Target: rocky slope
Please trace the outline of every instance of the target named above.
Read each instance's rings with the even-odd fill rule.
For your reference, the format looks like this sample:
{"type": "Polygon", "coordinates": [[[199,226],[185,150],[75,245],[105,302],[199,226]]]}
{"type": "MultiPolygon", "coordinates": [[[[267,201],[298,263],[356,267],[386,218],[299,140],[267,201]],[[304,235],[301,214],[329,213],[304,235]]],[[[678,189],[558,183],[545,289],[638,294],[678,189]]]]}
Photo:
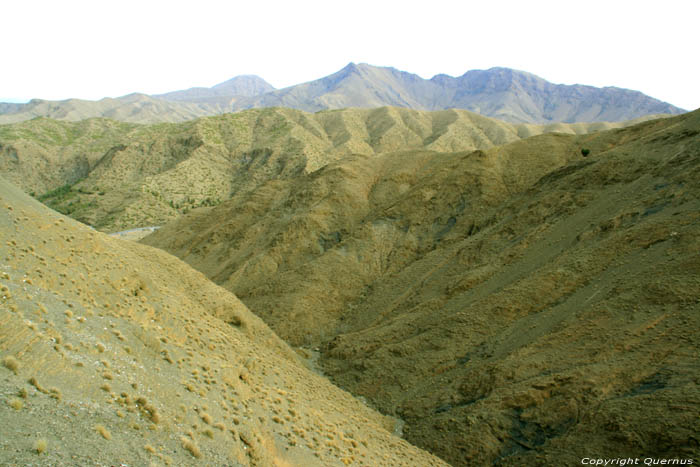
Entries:
{"type": "Polygon", "coordinates": [[[0,420],[0,463],[4,465],[238,465],[264,466],[397,465],[446,465],[441,461],[392,435],[395,424],[305,368],[299,357],[235,297],[167,253],[141,245],[114,239],[53,212],[0,178],[0,420]]]}
{"type": "Polygon", "coordinates": [[[172,122],[252,108],[282,106],[310,112],[351,107],[373,108],[391,106],[421,110],[464,109],[513,123],[529,123],[540,124],[562,122],[625,121],[653,114],[680,114],[683,110],[638,92],[614,87],[598,88],[580,85],[558,85],[526,72],[503,68],[470,71],[459,77],[438,75],[429,80],[393,68],[351,63],[339,71],[323,78],[277,90],[257,76],[239,76],[211,88],[194,88],[153,96],[134,94],[114,99],[107,98],[96,102],[73,99],[62,101],[33,100],[27,104],[0,104],[0,124],[18,122],[41,116],[72,121],[94,117],[101,117],[139,123],[172,122]]]}
{"type": "Polygon", "coordinates": [[[102,230],[117,231],[165,223],[194,208],[215,205],[239,193],[246,193],[271,180],[284,180],[311,173],[331,162],[352,154],[372,155],[399,150],[459,151],[489,148],[525,137],[550,132],[579,134],[627,125],[633,122],[536,125],[515,125],[459,110],[424,112],[397,108],[349,109],[311,114],[295,110],[270,108],[253,110],[176,124],[134,125],[102,119],[93,119],[74,123],[41,119],[0,127],[0,174],[58,210],[102,230]]]}
{"type": "Polygon", "coordinates": [[[700,202],[697,181],[700,177],[700,111],[681,116],[588,135],[546,134],[478,151],[434,152],[418,149],[345,157],[298,177],[273,179],[218,206],[192,212],[142,240],[177,255],[237,295],[289,343],[321,348],[323,369],[338,385],[366,398],[385,413],[405,419],[405,438],[456,465],[486,464],[517,465],[578,463],[583,456],[697,458],[700,427],[696,414],[699,405],[700,278],[700,202]]]}

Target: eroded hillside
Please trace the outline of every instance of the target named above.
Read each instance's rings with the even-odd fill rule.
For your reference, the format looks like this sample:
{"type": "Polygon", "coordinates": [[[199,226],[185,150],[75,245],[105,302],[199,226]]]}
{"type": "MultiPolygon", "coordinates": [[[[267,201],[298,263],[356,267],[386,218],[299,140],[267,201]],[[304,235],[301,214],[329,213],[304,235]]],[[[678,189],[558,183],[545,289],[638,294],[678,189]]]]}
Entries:
{"type": "Polygon", "coordinates": [[[240,193],[246,193],[271,180],[290,180],[313,172],[350,154],[372,155],[401,150],[424,150],[445,152],[482,150],[530,136],[552,132],[581,134],[626,125],[630,123],[590,123],[538,125],[513,125],[459,110],[425,112],[394,108],[337,110],[310,114],[295,110],[275,108],[240,112],[178,124],[133,125],[98,118],[72,123],[41,118],[17,124],[0,126],[0,174],[57,210],[104,231],[114,231],[166,223],[195,208],[213,206],[240,193]]]}
{"type": "Polygon", "coordinates": [[[405,438],[456,465],[493,463],[509,465],[577,463],[584,455],[621,456],[697,457],[699,383],[700,301],[700,192],[700,111],[685,115],[591,135],[543,135],[480,151],[434,152],[421,149],[342,158],[296,178],[271,180],[216,207],[191,213],[143,240],[177,255],[238,296],[284,338],[295,345],[321,345],[323,368],[340,386],[366,398],[383,411],[405,419],[405,438]]]}
{"type": "Polygon", "coordinates": [[[307,465],[444,465],[440,460],[391,435],[393,423],[305,368],[298,356],[236,298],[169,254],[138,244],[114,239],[53,212],[0,178],[0,441],[0,462],[4,465],[246,465],[270,466],[307,465]]]}

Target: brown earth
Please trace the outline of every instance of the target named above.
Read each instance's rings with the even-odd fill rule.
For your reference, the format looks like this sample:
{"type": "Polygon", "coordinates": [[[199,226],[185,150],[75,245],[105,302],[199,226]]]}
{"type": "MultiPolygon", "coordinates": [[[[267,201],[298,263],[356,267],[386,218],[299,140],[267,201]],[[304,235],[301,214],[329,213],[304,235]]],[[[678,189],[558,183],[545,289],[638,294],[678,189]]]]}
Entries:
{"type": "Polygon", "coordinates": [[[232,294],[217,286],[179,260],[157,249],[109,237],[52,211],[0,178],[0,465],[255,465],[260,466],[321,465],[445,465],[442,461],[393,436],[394,423],[306,368],[299,357],[232,294]]]}
{"type": "Polygon", "coordinates": [[[367,400],[383,412],[405,420],[404,437],[455,465],[574,465],[584,456],[694,458],[700,456],[700,364],[700,186],[700,111],[590,135],[548,134],[477,151],[433,152],[423,148],[339,158],[318,170],[287,178],[273,178],[215,207],[196,210],[142,240],[173,253],[234,293],[289,343],[310,347],[321,346],[321,367],[338,385],[367,400]]]}

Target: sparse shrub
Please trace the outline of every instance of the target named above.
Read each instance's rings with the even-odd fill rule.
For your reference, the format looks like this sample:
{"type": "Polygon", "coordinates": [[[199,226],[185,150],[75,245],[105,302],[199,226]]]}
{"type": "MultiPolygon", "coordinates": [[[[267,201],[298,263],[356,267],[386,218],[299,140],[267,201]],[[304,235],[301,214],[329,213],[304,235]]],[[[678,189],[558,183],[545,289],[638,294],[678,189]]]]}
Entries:
{"type": "Polygon", "coordinates": [[[185,438],[182,438],[181,441],[184,449],[185,449],[190,452],[190,454],[196,458],[201,458],[202,454],[199,448],[194,442],[189,440],[185,438]]]}
{"type": "Polygon", "coordinates": [[[103,438],[107,440],[111,440],[111,433],[102,425],[95,425],[95,430],[102,435],[103,438]]]}
{"type": "Polygon", "coordinates": [[[55,387],[51,387],[48,391],[51,397],[57,400],[60,400],[62,396],[62,394],[59,389],[55,387]]]}
{"type": "Polygon", "coordinates": [[[7,403],[15,410],[20,410],[22,409],[24,405],[22,401],[20,399],[14,398],[7,403]]]}
{"type": "Polygon", "coordinates": [[[15,357],[11,356],[6,356],[3,360],[3,365],[8,369],[14,373],[17,374],[18,371],[20,367],[20,363],[19,362],[15,357]]]}
{"type": "Polygon", "coordinates": [[[47,449],[48,445],[47,446],[47,441],[44,439],[37,439],[34,444],[34,448],[38,454],[40,454],[44,453],[47,449]]]}
{"type": "Polygon", "coordinates": [[[47,393],[47,390],[40,385],[38,381],[35,377],[31,377],[28,381],[30,385],[34,386],[38,391],[43,393],[47,393]]]}
{"type": "Polygon", "coordinates": [[[583,157],[587,157],[590,153],[590,149],[586,148],[582,148],[584,149],[581,149],[581,153],[583,157]]]}

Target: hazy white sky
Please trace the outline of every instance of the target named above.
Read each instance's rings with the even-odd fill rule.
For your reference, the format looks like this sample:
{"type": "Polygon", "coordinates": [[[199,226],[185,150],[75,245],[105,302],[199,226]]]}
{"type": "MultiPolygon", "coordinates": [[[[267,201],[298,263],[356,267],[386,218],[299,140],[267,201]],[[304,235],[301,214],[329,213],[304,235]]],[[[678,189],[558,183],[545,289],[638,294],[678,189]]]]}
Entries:
{"type": "Polygon", "coordinates": [[[0,101],[14,100],[116,97],[133,92],[159,93],[196,86],[211,86],[240,74],[257,74],[278,88],[316,79],[336,71],[351,61],[398,68],[428,78],[442,72],[456,77],[470,70],[502,66],[528,71],[554,83],[617,86],[636,90],[689,110],[700,108],[700,63],[696,30],[700,11],[699,0],[513,1],[342,1],[177,1],[22,0],[0,2],[0,42],[2,46],[0,73],[0,101]]]}

